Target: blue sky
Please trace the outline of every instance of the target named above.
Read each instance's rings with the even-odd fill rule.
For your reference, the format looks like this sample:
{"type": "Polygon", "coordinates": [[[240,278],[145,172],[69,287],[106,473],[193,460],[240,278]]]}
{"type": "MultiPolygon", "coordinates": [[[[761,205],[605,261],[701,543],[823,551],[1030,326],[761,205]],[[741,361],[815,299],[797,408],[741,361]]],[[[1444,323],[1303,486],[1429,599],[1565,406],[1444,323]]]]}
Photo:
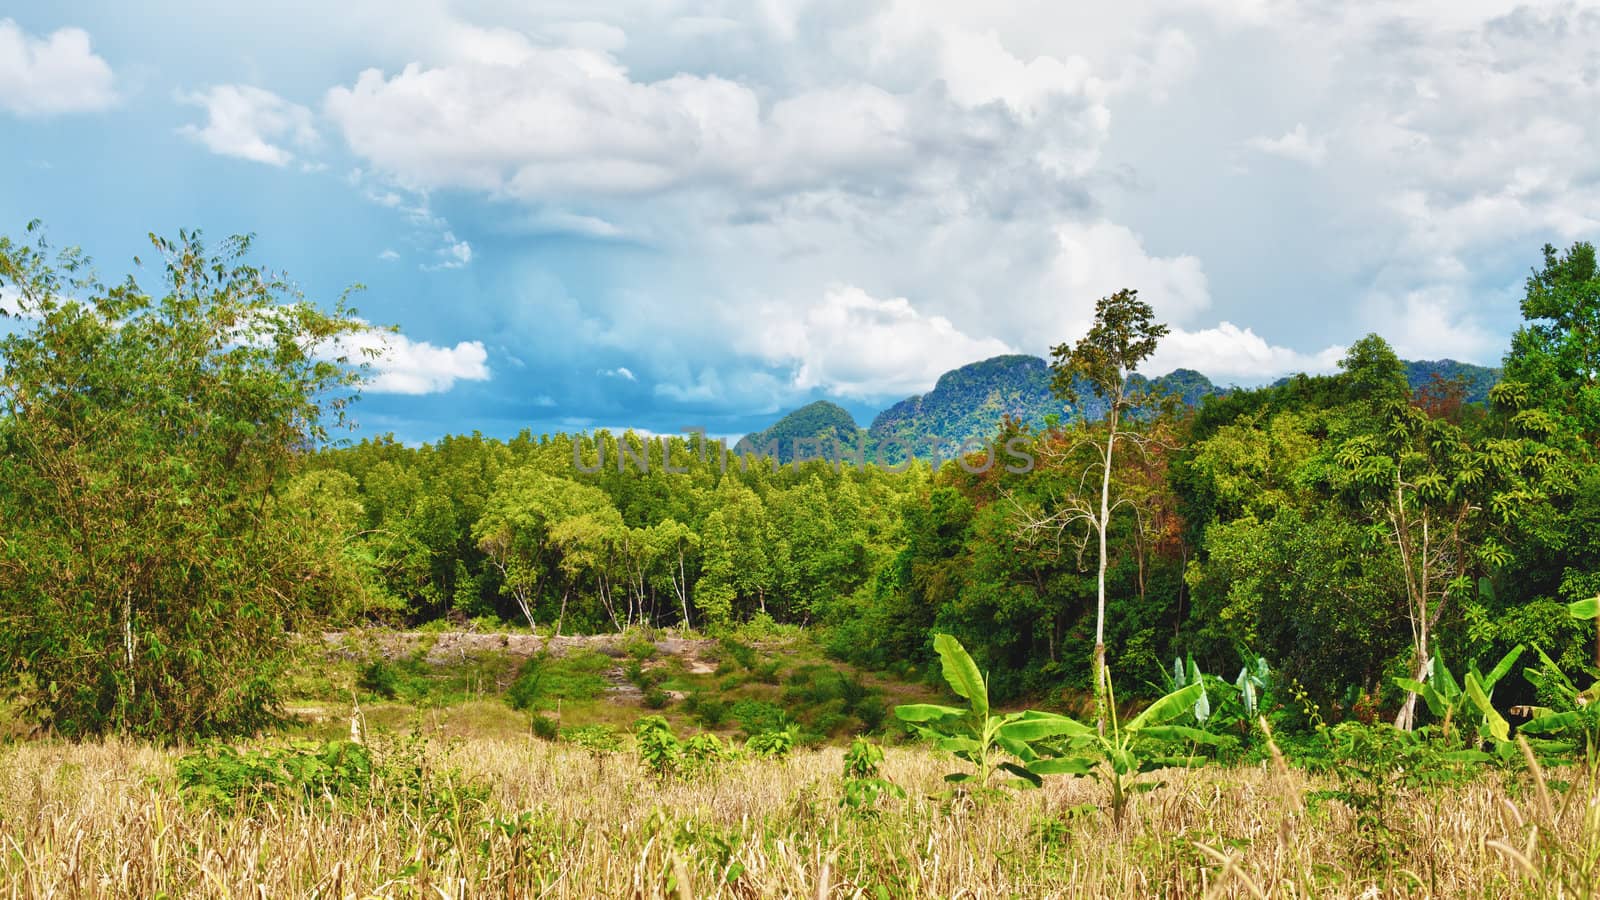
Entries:
{"type": "Polygon", "coordinates": [[[884,404],[928,389],[943,370],[1003,352],[1037,353],[1083,332],[1097,296],[1135,286],[1174,330],[1149,370],[1193,366],[1220,381],[1258,382],[1295,370],[1329,370],[1350,341],[1377,330],[1406,357],[1496,362],[1516,321],[1521,283],[1543,244],[1596,239],[1600,218],[1600,8],[1592,3],[1391,2],[1335,11],[1323,4],[1261,0],[1138,0],[1121,3],[788,0],[498,3],[253,4],[158,3],[145,6],[67,0],[0,13],[0,229],[13,234],[38,216],[57,242],[83,245],[109,276],[123,272],[149,232],[257,233],[259,257],[324,299],[359,281],[364,318],[401,328],[358,410],[362,431],[415,441],[475,429],[497,435],[606,426],[741,434],[810,399],[833,398],[865,420],[884,404]]]}

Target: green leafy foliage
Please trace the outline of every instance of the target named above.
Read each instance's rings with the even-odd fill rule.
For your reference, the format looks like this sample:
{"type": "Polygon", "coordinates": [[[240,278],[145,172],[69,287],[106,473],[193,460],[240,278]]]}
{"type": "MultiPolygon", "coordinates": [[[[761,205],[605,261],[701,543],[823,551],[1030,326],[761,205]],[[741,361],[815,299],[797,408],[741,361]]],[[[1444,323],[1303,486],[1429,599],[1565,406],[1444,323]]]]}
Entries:
{"type": "Polygon", "coordinates": [[[796,744],[796,732],[792,726],[782,730],[763,733],[752,736],[746,741],[745,749],[751,756],[765,758],[781,759],[787,757],[793,750],[796,744]]]}
{"type": "Polygon", "coordinates": [[[1158,699],[1126,722],[1121,721],[1112,702],[1106,731],[1095,730],[1058,715],[1031,713],[1008,729],[1008,736],[1026,739],[1037,734],[1039,739],[1023,747],[1028,753],[1024,760],[1029,771],[1037,775],[1061,774],[1093,777],[1106,783],[1113,822],[1120,828],[1130,797],[1159,787],[1161,782],[1142,779],[1141,775],[1167,768],[1201,765],[1205,759],[1196,752],[1199,746],[1221,744],[1218,735],[1178,722],[1192,718],[1205,691],[1197,671],[1195,679],[1158,699]]]}
{"type": "Polygon", "coordinates": [[[346,741],[293,740],[243,749],[218,741],[210,741],[181,756],[174,766],[179,793],[188,800],[228,811],[252,812],[266,805],[286,804],[350,810],[370,805],[454,816],[485,801],[488,788],[466,781],[455,767],[438,764],[418,734],[405,738],[382,736],[370,746],[346,741]]]}
{"type": "Polygon", "coordinates": [[[341,425],[365,363],[342,348],[367,327],[341,299],[326,311],[306,301],[287,280],[248,261],[250,238],[230,238],[213,254],[196,233],[180,232],[176,241],[152,236],[163,284],[153,293],[131,278],[110,287],[92,278],[84,255],[0,237],[0,291],[16,299],[22,317],[0,343],[0,523],[0,680],[28,678],[40,688],[29,700],[39,716],[64,735],[85,736],[112,731],[166,738],[248,732],[274,719],[277,677],[289,648],[288,629],[313,627],[318,618],[366,610],[366,586],[341,530],[360,518],[349,479],[299,481],[306,449],[341,425]]]}
{"type": "Polygon", "coordinates": [[[1021,749],[1022,741],[1001,735],[1003,727],[1021,718],[1021,714],[991,715],[986,684],[974,661],[957,639],[947,634],[936,634],[933,641],[947,685],[954,693],[968,701],[966,709],[927,703],[896,706],[895,715],[919,733],[933,741],[934,745],[971,764],[975,771],[951,773],[945,781],[981,792],[989,787],[991,777],[999,771],[1027,786],[1039,786],[1040,780],[1036,774],[1004,758],[1008,750],[1021,749]]]}
{"type": "Polygon", "coordinates": [[[844,754],[842,785],[841,806],[861,815],[870,815],[876,812],[881,798],[887,795],[900,799],[905,799],[905,791],[880,775],[880,767],[883,761],[882,748],[863,737],[857,737],[844,754]]]}

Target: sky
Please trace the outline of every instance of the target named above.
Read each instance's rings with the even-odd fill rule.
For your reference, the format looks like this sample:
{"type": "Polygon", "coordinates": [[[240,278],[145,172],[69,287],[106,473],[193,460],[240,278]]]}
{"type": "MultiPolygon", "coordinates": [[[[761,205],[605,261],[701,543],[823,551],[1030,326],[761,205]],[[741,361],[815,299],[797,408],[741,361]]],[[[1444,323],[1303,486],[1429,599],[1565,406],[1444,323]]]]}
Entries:
{"type": "Polygon", "coordinates": [[[1096,298],[1132,286],[1172,329],[1146,373],[1193,367],[1224,383],[1256,384],[1292,371],[1330,371],[1351,342],[1376,330],[1405,358],[1497,363],[1519,321],[1518,299],[1541,246],[1600,237],[1600,4],[1129,0],[1115,4],[946,0],[552,0],[545,2],[148,3],[57,2],[0,9],[0,232],[16,235],[38,217],[56,244],[82,246],[108,277],[127,273],[150,233],[256,234],[256,260],[290,275],[311,299],[330,303],[351,284],[363,319],[397,327],[356,411],[360,435],[419,441],[476,430],[499,436],[608,427],[739,435],[815,398],[838,401],[862,420],[960,365],[1010,351],[1043,355],[1087,330],[1096,298]]]}

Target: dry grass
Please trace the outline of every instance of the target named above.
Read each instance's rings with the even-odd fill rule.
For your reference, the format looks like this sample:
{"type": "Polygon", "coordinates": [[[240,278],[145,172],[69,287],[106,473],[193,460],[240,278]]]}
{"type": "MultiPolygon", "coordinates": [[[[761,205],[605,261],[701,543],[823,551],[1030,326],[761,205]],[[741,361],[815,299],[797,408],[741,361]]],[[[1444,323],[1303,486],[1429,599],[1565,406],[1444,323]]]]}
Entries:
{"type": "Polygon", "coordinates": [[[889,801],[875,818],[839,808],[840,750],[803,752],[784,762],[751,761],[728,764],[715,779],[659,783],[643,773],[632,753],[597,758],[579,749],[523,739],[473,739],[431,745],[431,752],[491,786],[488,800],[429,814],[377,807],[343,810],[296,804],[228,813],[184,803],[174,792],[173,753],[140,745],[35,743],[0,748],[0,897],[674,897],[1321,897],[1572,896],[1594,892],[1594,870],[1579,871],[1593,852],[1597,805],[1549,799],[1549,814],[1531,782],[1514,802],[1496,779],[1402,799],[1384,838],[1358,828],[1354,814],[1336,802],[1305,808],[1303,776],[1255,768],[1171,772],[1168,785],[1135,800],[1123,830],[1113,830],[1093,782],[1053,778],[1044,789],[982,804],[933,800],[951,761],[920,749],[889,749],[884,773],[909,791],[909,801],[889,801]]]}

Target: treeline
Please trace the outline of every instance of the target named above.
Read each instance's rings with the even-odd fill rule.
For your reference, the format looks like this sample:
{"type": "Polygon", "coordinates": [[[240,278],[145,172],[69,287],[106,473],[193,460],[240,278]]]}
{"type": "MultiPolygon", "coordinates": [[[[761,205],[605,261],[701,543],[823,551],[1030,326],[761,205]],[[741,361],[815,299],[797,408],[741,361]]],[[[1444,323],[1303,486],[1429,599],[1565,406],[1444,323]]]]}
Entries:
{"type": "MultiPolygon", "coordinates": [[[[1093,689],[1102,649],[1121,697],[1147,691],[1180,654],[1217,673],[1260,658],[1332,714],[1410,720],[1414,705],[1394,679],[1419,680],[1434,659],[1451,665],[1532,644],[1573,672],[1593,661],[1594,636],[1565,605],[1600,592],[1600,278],[1592,245],[1547,249],[1521,303],[1524,316],[1487,403],[1467,403],[1467,385],[1440,379],[1413,391],[1400,359],[1375,335],[1355,343],[1337,372],[1180,404],[1133,376],[1166,332],[1132,290],[1102,299],[1090,333],[1053,353],[1052,388],[1066,404],[1091,389],[1106,418],[1046,428],[1002,421],[989,450],[934,467],[924,458],[888,469],[851,459],[787,464],[729,456],[719,442],[622,434],[449,438],[415,449],[386,438],[326,449],[362,376],[363,319],[341,302],[325,312],[246,259],[250,242],[233,239],[212,255],[194,234],[156,240],[161,289],[95,281],[82,254],[0,237],[0,287],[14,302],[0,348],[0,702],[61,733],[134,732],[170,736],[246,731],[271,720],[291,634],[366,619],[402,624],[483,617],[572,632],[683,625],[709,632],[764,621],[810,626],[840,659],[910,672],[932,665],[931,633],[953,633],[975,654],[997,698],[1093,689]]],[[[1501,706],[1537,699],[1517,675],[1494,698],[1501,706]]]]}
{"type": "MultiPolygon", "coordinates": [[[[1262,655],[1332,709],[1393,712],[1404,702],[1392,679],[1413,676],[1434,655],[1462,661],[1531,643],[1573,667],[1588,662],[1592,638],[1566,614],[1565,603],[1600,591],[1600,473],[1597,465],[1600,286],[1590,245],[1564,253],[1549,249],[1523,304],[1526,316],[1489,403],[1467,403],[1467,385],[1441,379],[1412,391],[1402,362],[1382,339],[1372,335],[1353,345],[1338,372],[1207,398],[1195,409],[1139,397],[1138,413],[1122,419],[1110,476],[1105,631],[1110,670],[1123,691],[1147,689],[1177,655],[1191,654],[1210,672],[1262,655]]],[[[990,452],[1023,445],[1036,462],[1025,472],[979,459],[889,469],[818,461],[780,466],[730,455],[718,442],[633,435],[458,437],[414,449],[383,439],[320,453],[308,474],[329,506],[355,511],[354,542],[390,615],[415,623],[447,616],[489,616],[575,631],[685,623],[707,631],[761,617],[818,627],[834,654],[876,668],[924,665],[930,631],[955,633],[977,655],[1001,697],[1089,687],[1098,561],[1091,521],[1062,511],[1095,508],[1106,422],[1035,431],[1007,422],[990,452]]]]}
{"type": "Polygon", "coordinates": [[[384,438],[322,453],[301,480],[311,481],[328,507],[359,510],[356,551],[370,569],[380,608],[414,623],[445,617],[490,617],[569,632],[684,624],[711,631],[764,614],[777,622],[814,623],[825,619],[840,599],[867,589],[902,543],[902,510],[931,479],[926,464],[897,473],[822,460],[783,467],[766,458],[729,453],[721,442],[600,433],[590,436],[454,437],[414,449],[384,438]]]}

